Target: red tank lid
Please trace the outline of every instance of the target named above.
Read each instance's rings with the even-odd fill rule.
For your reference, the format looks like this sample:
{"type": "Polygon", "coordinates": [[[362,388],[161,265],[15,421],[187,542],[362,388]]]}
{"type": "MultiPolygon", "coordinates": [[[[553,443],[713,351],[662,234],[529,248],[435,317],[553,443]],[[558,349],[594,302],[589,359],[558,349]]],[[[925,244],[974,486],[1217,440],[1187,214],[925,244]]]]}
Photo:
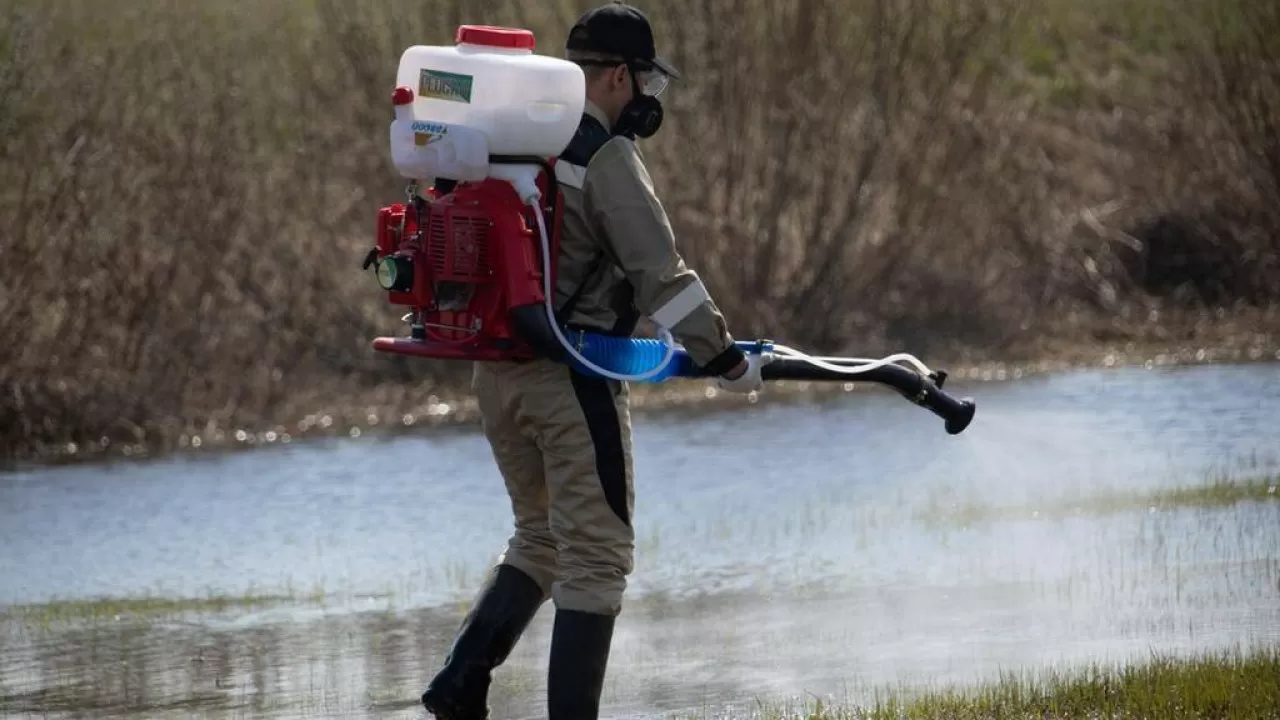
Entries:
{"type": "Polygon", "coordinates": [[[484,25],[460,25],[457,30],[454,42],[503,48],[526,49],[535,49],[535,36],[530,30],[484,25]]]}

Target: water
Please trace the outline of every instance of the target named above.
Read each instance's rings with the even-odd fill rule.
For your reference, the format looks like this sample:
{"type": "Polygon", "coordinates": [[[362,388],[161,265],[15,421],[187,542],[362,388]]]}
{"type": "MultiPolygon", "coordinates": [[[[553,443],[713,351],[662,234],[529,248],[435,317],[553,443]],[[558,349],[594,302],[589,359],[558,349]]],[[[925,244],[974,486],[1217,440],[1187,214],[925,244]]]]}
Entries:
{"type": "MultiPolygon", "coordinates": [[[[953,392],[977,396],[979,413],[964,435],[946,436],[940,419],[888,392],[853,393],[818,405],[760,404],[743,413],[642,417],[636,424],[638,558],[611,658],[606,700],[610,717],[715,712],[731,703],[819,694],[857,702],[878,685],[939,685],[988,679],[1001,672],[1280,642],[1280,502],[1261,500],[1219,507],[1119,508],[1109,512],[1061,512],[1073,502],[1115,491],[1145,492],[1206,481],[1211,472],[1275,473],[1280,458],[1280,369],[1275,364],[1073,373],[970,387],[953,378],[953,392]],[[993,506],[1008,509],[1000,518],[965,514],[993,506]]],[[[288,593],[300,603],[238,612],[107,618],[49,625],[11,618],[0,628],[0,714],[78,717],[417,717],[416,697],[445,654],[465,601],[511,529],[507,500],[483,439],[470,431],[416,437],[293,445],[227,456],[0,474],[0,605],[107,596],[192,596],[288,593]]],[[[537,717],[541,707],[550,614],[548,605],[498,678],[493,717],[537,717]]]]}

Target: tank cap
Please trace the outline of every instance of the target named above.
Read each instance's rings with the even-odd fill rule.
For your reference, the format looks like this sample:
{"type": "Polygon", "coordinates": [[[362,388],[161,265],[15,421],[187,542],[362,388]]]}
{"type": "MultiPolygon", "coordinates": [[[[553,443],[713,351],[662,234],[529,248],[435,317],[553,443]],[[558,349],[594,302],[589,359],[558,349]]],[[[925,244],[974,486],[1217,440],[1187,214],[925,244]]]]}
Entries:
{"type": "Polygon", "coordinates": [[[460,25],[457,30],[454,42],[493,47],[521,49],[535,49],[535,36],[530,30],[484,25],[460,25]]]}

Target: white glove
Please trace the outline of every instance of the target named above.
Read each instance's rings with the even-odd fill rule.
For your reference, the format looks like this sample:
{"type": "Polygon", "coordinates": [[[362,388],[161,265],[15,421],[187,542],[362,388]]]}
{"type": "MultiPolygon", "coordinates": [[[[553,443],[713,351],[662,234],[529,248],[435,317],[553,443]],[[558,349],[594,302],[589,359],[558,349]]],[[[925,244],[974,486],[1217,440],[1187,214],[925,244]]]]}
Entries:
{"type": "Polygon", "coordinates": [[[736,379],[730,379],[724,376],[718,377],[716,383],[719,388],[728,392],[746,394],[763,389],[763,381],[761,377],[761,368],[771,362],[774,358],[773,353],[747,353],[748,369],[736,379]]]}

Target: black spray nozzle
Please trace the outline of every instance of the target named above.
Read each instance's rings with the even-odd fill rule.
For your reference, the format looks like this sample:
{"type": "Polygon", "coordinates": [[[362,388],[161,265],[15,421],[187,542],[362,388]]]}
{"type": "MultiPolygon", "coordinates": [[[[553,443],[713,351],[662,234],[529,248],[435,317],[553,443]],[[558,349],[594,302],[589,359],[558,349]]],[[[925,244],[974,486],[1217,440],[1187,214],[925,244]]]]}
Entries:
{"type": "Polygon", "coordinates": [[[958,399],[942,390],[947,374],[943,371],[935,371],[929,376],[930,381],[904,368],[904,372],[914,375],[919,379],[920,388],[912,399],[945,420],[945,428],[948,434],[957,435],[969,426],[976,411],[976,403],[970,398],[962,398],[958,399]]]}
{"type": "MultiPolygon", "coordinates": [[[[956,398],[941,389],[948,375],[943,371],[936,371],[927,377],[898,365],[886,364],[853,374],[840,372],[815,365],[801,358],[779,357],[761,368],[762,378],[766,380],[787,380],[873,382],[891,387],[912,402],[929,410],[943,419],[946,432],[952,435],[959,434],[971,424],[977,405],[971,398],[956,398]]],[[[856,366],[866,362],[862,361],[823,358],[826,364],[856,366]]]]}

